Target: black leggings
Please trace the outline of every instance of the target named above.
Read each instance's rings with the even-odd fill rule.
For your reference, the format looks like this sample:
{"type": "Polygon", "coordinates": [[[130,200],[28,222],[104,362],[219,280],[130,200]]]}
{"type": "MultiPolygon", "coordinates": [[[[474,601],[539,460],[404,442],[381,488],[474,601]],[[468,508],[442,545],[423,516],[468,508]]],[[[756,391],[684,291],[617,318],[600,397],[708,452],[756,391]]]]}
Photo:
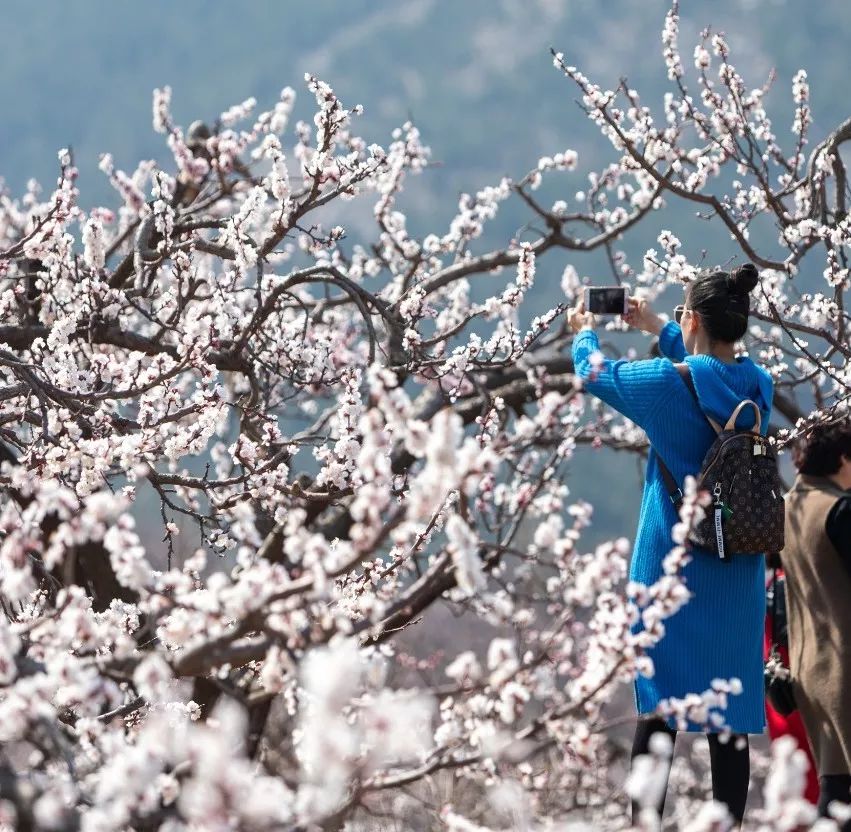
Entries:
{"type": "MultiPolygon", "coordinates": [[[[823,775],[819,777],[820,794],[819,803],[819,813],[825,817],[829,816],[827,810],[830,803],[836,801],[846,804],[851,803],[851,775],[843,774],[823,775]]],[[[845,832],[851,832],[851,820],[838,827],[845,832]]]]}
{"type": "MultiPolygon", "coordinates": [[[[731,735],[727,742],[722,742],[717,734],[706,734],[709,742],[713,798],[726,805],[734,818],[739,824],[743,820],[749,785],[750,771],[749,746],[747,735],[731,735]]],[[[671,739],[673,747],[677,732],[669,727],[665,721],[658,718],[639,721],[635,735],[631,758],[649,753],[650,736],[658,732],[666,733],[671,739]]],[[[633,823],[635,823],[640,807],[633,803],[632,808],[633,823]]],[[[664,810],[665,794],[657,808],[660,819],[664,810]]]]}

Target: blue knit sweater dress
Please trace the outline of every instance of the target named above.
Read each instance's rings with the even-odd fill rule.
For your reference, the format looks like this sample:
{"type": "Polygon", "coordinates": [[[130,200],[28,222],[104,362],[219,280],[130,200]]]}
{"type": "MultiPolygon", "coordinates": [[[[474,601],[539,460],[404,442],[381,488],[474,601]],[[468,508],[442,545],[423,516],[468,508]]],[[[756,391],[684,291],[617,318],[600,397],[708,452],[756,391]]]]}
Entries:
{"type": "MultiPolygon", "coordinates": [[[[746,357],[730,365],[710,355],[687,355],[679,325],[669,321],[660,332],[659,347],[665,358],[633,361],[590,358],[600,348],[595,332],[583,329],[573,340],[573,360],[586,391],[600,398],[645,431],[653,448],[649,456],[629,579],[648,585],[661,578],[663,559],[674,545],[670,532],[678,517],[663,482],[654,452],[658,450],[678,482],[699,472],[703,458],[715,436],[672,362],[687,362],[703,411],[723,425],[742,399],[752,398],[761,409],[763,432],[768,426],[773,388],[769,374],[746,357]]],[[[682,572],[692,599],[665,622],[666,636],[648,653],[656,670],[651,678],[638,677],[634,689],[639,714],[653,714],[660,699],[707,691],[713,679],[740,679],[743,693],[731,697],[723,718],[735,733],[762,733],[765,726],[763,667],[762,652],[765,608],[764,557],[734,554],[727,564],[708,552],[696,550],[682,572]]],[[[756,419],[752,408],[744,408],[736,425],[740,430],[752,427],[756,419]]],[[[689,731],[707,730],[703,726],[689,725],[689,731]]]]}

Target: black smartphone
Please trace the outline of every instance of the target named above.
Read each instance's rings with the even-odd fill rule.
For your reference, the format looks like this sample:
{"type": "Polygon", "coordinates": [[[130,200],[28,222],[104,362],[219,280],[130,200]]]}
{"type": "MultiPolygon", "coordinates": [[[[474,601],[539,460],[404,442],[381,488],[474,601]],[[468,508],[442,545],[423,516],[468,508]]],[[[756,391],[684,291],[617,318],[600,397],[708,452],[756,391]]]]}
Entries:
{"type": "Polygon", "coordinates": [[[628,311],[628,297],[626,287],[585,287],[584,292],[584,302],[585,310],[594,314],[603,315],[625,315],[628,311]]]}

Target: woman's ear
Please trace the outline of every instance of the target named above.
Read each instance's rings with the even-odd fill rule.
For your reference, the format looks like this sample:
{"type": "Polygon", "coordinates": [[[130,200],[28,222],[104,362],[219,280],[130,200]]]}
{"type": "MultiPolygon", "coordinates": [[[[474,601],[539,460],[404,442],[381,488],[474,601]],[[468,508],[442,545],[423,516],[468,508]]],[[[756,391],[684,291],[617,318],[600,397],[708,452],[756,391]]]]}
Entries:
{"type": "Polygon", "coordinates": [[[688,333],[693,336],[696,335],[700,327],[700,322],[699,317],[696,313],[692,312],[688,317],[687,326],[688,333]]]}

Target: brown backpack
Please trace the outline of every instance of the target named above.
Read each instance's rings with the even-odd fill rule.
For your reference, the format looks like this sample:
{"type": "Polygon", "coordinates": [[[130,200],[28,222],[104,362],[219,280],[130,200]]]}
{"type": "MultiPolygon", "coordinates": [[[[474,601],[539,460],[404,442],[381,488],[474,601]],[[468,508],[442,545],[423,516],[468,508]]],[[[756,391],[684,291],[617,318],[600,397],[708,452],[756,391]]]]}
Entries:
{"type": "MultiPolygon", "coordinates": [[[[732,554],[757,554],[780,551],[784,544],[785,506],[774,446],[760,434],[761,416],[758,405],[749,399],[741,402],[731,415],[723,429],[705,414],[701,408],[691,374],[687,366],[678,364],[676,368],[708,422],[716,433],[716,438],[706,454],[697,478],[699,488],[711,492],[712,504],[707,508],[705,518],[697,525],[690,537],[690,542],[695,546],[713,553],[728,563],[732,554]],[[735,423],[741,411],[749,405],[756,411],[756,422],[753,430],[736,430],[735,423]]],[[[679,509],[683,493],[664,461],[657,455],[660,471],[672,502],[679,509]]]]}

